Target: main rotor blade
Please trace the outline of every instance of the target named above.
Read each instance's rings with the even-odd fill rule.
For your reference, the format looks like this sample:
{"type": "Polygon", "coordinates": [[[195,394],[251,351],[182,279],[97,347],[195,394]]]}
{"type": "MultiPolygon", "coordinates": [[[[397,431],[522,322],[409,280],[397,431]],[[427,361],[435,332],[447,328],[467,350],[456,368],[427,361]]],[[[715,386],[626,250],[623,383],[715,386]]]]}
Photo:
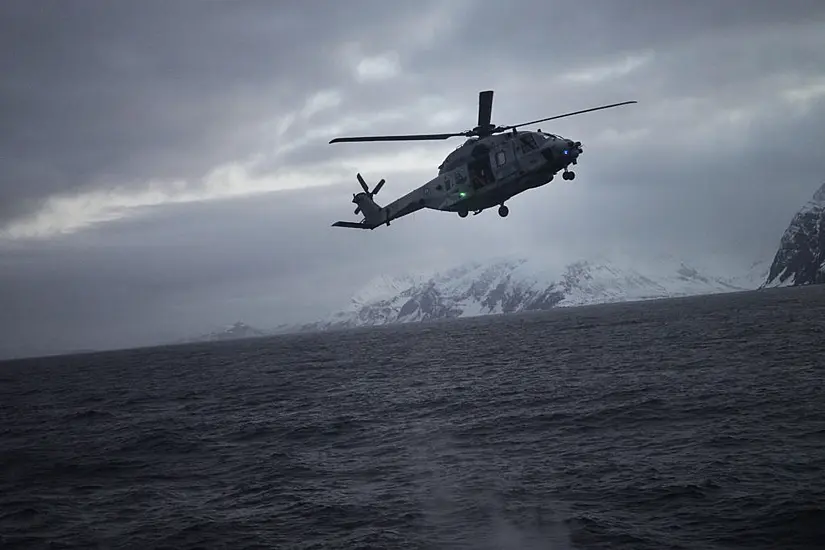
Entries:
{"type": "Polygon", "coordinates": [[[499,130],[504,131],[520,127],[539,123],[585,113],[611,108],[624,105],[637,103],[637,101],[629,101],[592,108],[568,113],[563,114],[541,119],[510,126],[500,127],[499,130]]]}
{"type": "Polygon", "coordinates": [[[371,136],[349,137],[334,138],[328,143],[355,142],[393,141],[411,141],[434,140],[443,140],[452,137],[465,136],[467,133],[444,133],[442,134],[425,134],[403,135],[371,136]]]}
{"type": "Polygon", "coordinates": [[[490,90],[479,92],[478,126],[483,128],[491,124],[491,120],[492,105],[494,92],[490,90]]]}

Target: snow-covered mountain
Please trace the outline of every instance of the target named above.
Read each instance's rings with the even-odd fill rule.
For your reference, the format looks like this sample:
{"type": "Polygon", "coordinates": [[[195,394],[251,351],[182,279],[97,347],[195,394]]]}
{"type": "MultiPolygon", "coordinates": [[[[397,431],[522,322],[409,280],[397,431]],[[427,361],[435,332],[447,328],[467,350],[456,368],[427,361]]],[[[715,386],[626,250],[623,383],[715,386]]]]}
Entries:
{"type": "Polygon", "coordinates": [[[750,290],[757,288],[764,277],[754,274],[766,271],[765,264],[754,264],[750,273],[734,277],[717,275],[669,256],[659,256],[642,264],[636,259],[615,255],[608,258],[579,261],[565,265],[554,265],[532,258],[500,258],[492,261],[470,263],[443,272],[402,278],[384,277],[372,282],[352,300],[351,306],[321,321],[303,326],[302,330],[319,330],[415,322],[441,319],[544,310],[559,307],[750,290]]]}
{"type": "Polygon", "coordinates": [[[351,297],[351,306],[356,309],[376,302],[385,299],[391,298],[411,287],[421,283],[427,280],[427,273],[398,276],[380,275],[374,278],[351,297]]]}
{"type": "Polygon", "coordinates": [[[825,183],[814,194],[811,200],[796,213],[781,239],[779,247],[770,268],[764,287],[795,286],[825,283],[825,183]]]}

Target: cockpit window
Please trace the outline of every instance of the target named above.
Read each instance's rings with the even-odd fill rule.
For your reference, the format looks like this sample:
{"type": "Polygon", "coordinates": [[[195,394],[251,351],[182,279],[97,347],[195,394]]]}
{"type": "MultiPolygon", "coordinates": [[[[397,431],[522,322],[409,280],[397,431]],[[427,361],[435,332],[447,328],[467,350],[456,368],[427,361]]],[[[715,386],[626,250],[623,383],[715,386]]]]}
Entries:
{"type": "Polygon", "coordinates": [[[537,149],[538,147],[532,134],[524,134],[519,137],[522,147],[525,152],[537,149]]]}

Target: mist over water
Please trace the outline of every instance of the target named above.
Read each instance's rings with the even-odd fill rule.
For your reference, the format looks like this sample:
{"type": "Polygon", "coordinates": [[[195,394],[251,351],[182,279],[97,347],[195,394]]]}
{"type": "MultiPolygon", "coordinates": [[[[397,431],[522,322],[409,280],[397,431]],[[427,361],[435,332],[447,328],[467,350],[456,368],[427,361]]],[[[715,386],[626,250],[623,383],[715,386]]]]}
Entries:
{"type": "Polygon", "coordinates": [[[317,548],[628,549],[817,548],[825,534],[825,414],[821,408],[825,289],[812,287],[558,310],[540,314],[481,318],[432,324],[105,353],[0,363],[0,546],[4,548],[76,547],[139,548],[317,548]]]}

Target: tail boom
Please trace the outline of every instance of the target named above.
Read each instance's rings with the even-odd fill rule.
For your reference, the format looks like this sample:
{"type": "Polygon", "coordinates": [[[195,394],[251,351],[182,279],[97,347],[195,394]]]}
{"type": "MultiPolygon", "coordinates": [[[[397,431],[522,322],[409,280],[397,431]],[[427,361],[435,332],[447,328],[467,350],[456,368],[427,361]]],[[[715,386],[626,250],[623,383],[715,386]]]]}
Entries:
{"type": "Polygon", "coordinates": [[[374,202],[373,197],[383,184],[383,178],[372,192],[368,188],[359,173],[357,176],[364,192],[353,194],[352,202],[356,205],[355,214],[361,213],[364,217],[361,222],[338,221],[332,224],[333,227],[355,228],[362,229],[373,229],[381,225],[389,225],[392,221],[427,207],[427,196],[430,191],[429,186],[434,180],[423,186],[408,193],[402,197],[383,207],[374,202]]]}

